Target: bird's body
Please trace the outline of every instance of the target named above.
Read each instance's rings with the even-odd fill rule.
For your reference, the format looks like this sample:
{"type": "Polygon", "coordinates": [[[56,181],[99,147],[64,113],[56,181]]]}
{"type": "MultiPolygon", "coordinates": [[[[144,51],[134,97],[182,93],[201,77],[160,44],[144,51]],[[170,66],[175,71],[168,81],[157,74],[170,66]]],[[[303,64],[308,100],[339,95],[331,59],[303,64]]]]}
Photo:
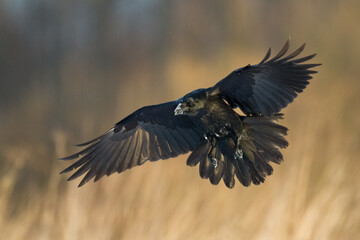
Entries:
{"type": "MultiPolygon", "coordinates": [[[[216,147],[218,140],[223,141],[233,142],[234,146],[233,154],[240,157],[241,148],[238,147],[238,142],[242,135],[242,124],[240,115],[239,115],[221,98],[204,89],[197,90],[202,93],[202,97],[195,96],[192,94],[190,94],[191,98],[194,98],[204,102],[203,111],[197,111],[196,117],[200,118],[201,121],[205,128],[204,138],[209,142],[210,146],[208,157],[212,164],[216,165],[217,167],[218,161],[214,155],[214,151],[216,147]]],[[[183,102],[179,104],[180,106],[183,102]]]]}
{"type": "Polygon", "coordinates": [[[223,99],[216,95],[211,95],[211,89],[198,89],[187,95],[181,100],[181,104],[185,99],[185,101],[195,99],[202,102],[201,107],[202,105],[201,111],[197,110],[195,114],[187,113],[188,116],[194,116],[198,117],[206,128],[206,134],[213,135],[219,137],[226,137],[230,134],[228,131],[230,128],[237,133],[241,133],[241,121],[238,114],[234,111],[232,107],[228,104],[223,99]]]}
{"type": "Polygon", "coordinates": [[[207,132],[212,135],[216,135],[218,137],[226,137],[231,134],[230,129],[235,133],[241,133],[241,121],[238,114],[222,99],[217,97],[209,97],[208,102],[209,106],[208,109],[208,113],[201,118],[201,120],[206,127],[207,125],[207,132]]]}
{"type": "Polygon", "coordinates": [[[284,137],[288,129],[275,122],[283,117],[278,112],[288,105],[306,86],[314,71],[308,69],[320,64],[300,64],[316,56],[312,55],[293,60],[304,48],[304,45],[290,55],[283,57],[289,46],[289,40],[282,49],[274,58],[269,60],[270,50],[259,64],[253,66],[249,65],[234,71],[214,86],[206,89],[200,89],[193,91],[176,101],[141,108],[119,122],[105,134],[78,146],[87,146],[83,151],[62,159],[67,160],[75,159],[82,156],[79,160],[66,169],[62,173],[79,168],[68,180],[76,178],[86,173],[79,187],[94,177],[96,181],[105,175],[123,171],[142,164],[148,160],[153,161],[174,157],[192,151],[187,161],[188,166],[194,166],[200,163],[199,170],[201,177],[209,179],[212,184],[218,184],[222,178],[227,187],[231,188],[235,185],[234,175],[245,186],[261,183],[273,170],[269,162],[280,163],[283,158],[278,148],[285,148],[288,144],[284,137]],[[234,110],[238,106],[245,115],[240,115],[234,110]]]}

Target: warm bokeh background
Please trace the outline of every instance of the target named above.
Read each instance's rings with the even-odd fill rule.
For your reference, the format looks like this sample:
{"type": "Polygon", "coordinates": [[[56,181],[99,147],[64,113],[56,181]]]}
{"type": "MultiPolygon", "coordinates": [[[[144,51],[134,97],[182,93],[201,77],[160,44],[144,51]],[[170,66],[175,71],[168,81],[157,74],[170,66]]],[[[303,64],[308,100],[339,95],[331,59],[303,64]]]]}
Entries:
{"type": "Polygon", "coordinates": [[[360,239],[360,233],[360,65],[360,0],[331,1],[327,0],[277,1],[244,0],[240,1],[201,0],[195,1],[127,0],[121,1],[1,0],[0,8],[0,239],[286,239],[360,239]],[[261,60],[270,44],[277,52],[289,36],[293,50],[304,42],[308,44],[304,54],[319,53],[314,62],[323,63],[306,91],[284,111],[286,118],[281,122],[290,129],[288,137],[290,145],[284,152],[285,160],[262,185],[246,188],[237,183],[234,189],[228,190],[223,183],[213,186],[198,176],[198,168],[187,167],[185,163],[186,156],[144,165],[121,174],[77,188],[78,181],[66,182],[66,176],[57,174],[70,163],[56,160],[77,150],[72,145],[92,138],[104,132],[116,122],[141,106],[176,99],[196,88],[211,86],[234,69],[249,63],[254,64],[261,60]]]}

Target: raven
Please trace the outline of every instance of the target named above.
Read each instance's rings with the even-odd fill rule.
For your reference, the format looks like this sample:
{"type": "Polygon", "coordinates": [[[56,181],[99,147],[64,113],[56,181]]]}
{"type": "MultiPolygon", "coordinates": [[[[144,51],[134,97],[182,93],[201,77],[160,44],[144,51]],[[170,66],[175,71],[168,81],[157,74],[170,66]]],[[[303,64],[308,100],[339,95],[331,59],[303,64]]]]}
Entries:
{"type": "Polygon", "coordinates": [[[284,159],[279,149],[287,147],[288,143],[284,137],[287,133],[287,128],[276,123],[284,116],[278,112],[293,101],[296,96],[303,91],[316,71],[310,69],[322,64],[304,64],[317,54],[295,59],[304,49],[305,44],[289,55],[285,56],[289,46],[289,39],[278,54],[269,60],[271,53],[271,47],[260,64],[246,66],[235,70],[214,86],[209,88],[196,90],[175,101],[141,108],[120,121],[112,128],[101,136],[76,146],[85,147],[80,152],[61,159],[66,160],[79,159],[60,173],[64,173],[77,169],[68,180],[72,180],[86,173],[79,185],[79,187],[95,177],[95,182],[105,175],[109,175],[115,172],[119,173],[136,166],[144,164],[147,160],[154,161],[176,157],[181,154],[191,152],[186,165],[195,166],[199,163],[199,171],[201,178],[208,179],[216,186],[222,178],[227,188],[233,188],[235,183],[234,176],[245,186],[263,183],[266,176],[272,174],[273,170],[269,162],[279,163],[284,159]],[[245,115],[241,115],[233,110],[238,107],[245,115]]]}

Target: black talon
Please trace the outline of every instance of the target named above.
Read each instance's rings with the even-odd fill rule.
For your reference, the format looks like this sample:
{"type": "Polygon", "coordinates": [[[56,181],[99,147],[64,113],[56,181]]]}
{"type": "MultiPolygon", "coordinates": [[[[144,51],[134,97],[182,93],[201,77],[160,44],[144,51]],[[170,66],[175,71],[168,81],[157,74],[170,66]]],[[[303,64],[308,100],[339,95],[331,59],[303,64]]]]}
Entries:
{"type": "Polygon", "coordinates": [[[208,155],[211,164],[215,166],[214,167],[215,169],[218,165],[218,161],[215,157],[209,156],[208,155]]]}
{"type": "Polygon", "coordinates": [[[218,161],[215,157],[214,155],[214,151],[216,147],[216,137],[213,136],[207,133],[207,134],[204,135],[204,137],[210,144],[210,148],[208,154],[208,158],[211,164],[214,165],[215,169],[218,165],[218,161]]]}
{"type": "Polygon", "coordinates": [[[237,159],[243,159],[243,150],[240,148],[235,148],[234,153],[234,158],[237,159]]]}

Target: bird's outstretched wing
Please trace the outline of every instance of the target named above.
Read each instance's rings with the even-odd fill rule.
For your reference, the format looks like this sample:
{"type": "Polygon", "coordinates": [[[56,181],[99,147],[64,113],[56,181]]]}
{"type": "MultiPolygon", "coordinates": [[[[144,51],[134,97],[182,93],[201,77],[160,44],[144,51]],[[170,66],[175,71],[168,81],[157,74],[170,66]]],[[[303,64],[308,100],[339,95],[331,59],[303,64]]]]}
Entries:
{"type": "Polygon", "coordinates": [[[218,94],[230,104],[234,108],[238,107],[247,115],[260,115],[271,116],[279,111],[293,101],[297,94],[303,91],[311,78],[311,75],[317,72],[309,69],[313,68],[322,64],[305,64],[303,63],[313,58],[316,54],[313,54],[305,57],[294,59],[303,51],[305,44],[292,53],[286,56],[285,55],[289,47],[289,39],[278,54],[268,61],[271,54],[270,48],[263,60],[258,65],[251,65],[235,70],[222,80],[217,83],[211,90],[214,94],[218,94]]]}
{"type": "Polygon", "coordinates": [[[79,187],[95,177],[95,182],[105,175],[109,175],[115,172],[119,173],[125,170],[142,164],[148,160],[153,161],[171,158],[191,151],[196,147],[203,135],[203,126],[199,120],[189,118],[188,116],[180,115],[174,116],[174,110],[178,104],[177,100],[163,104],[144,107],[133,113],[119,122],[111,129],[103,135],[97,138],[77,146],[86,147],[85,149],[73,155],[64,158],[61,160],[70,160],[80,158],[73,164],[60,173],[65,173],[73,170],[79,168],[68,180],[72,180],[82,175],[87,172],[87,173],[79,185],[79,187]]]}

